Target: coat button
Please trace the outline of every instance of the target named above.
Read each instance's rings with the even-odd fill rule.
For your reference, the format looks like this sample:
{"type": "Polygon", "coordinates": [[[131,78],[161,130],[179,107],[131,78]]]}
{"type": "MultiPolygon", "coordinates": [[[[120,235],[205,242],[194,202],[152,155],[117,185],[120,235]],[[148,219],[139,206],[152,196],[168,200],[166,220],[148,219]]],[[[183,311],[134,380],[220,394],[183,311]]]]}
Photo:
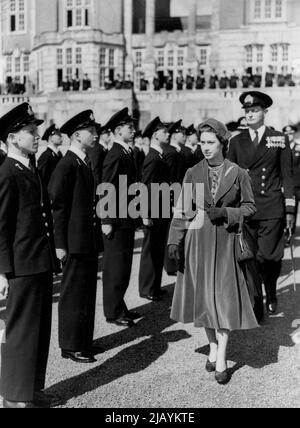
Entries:
{"type": "Polygon", "coordinates": [[[264,176],[262,176],[262,180],[265,180],[267,178],[264,176]]]}
{"type": "Polygon", "coordinates": [[[266,172],[266,168],[263,168],[262,171],[265,172],[266,172]]]}
{"type": "Polygon", "coordinates": [[[44,213],[42,214],[45,219],[46,217],[46,213],[44,213]]]}
{"type": "Polygon", "coordinates": [[[45,227],[48,228],[49,227],[48,223],[45,223],[45,227]]]}
{"type": "Polygon", "coordinates": [[[262,183],[262,187],[265,187],[265,185],[266,184],[262,183]]]}
{"type": "Polygon", "coordinates": [[[265,193],[265,191],[261,191],[261,194],[264,195],[265,193]]]}
{"type": "Polygon", "coordinates": [[[47,233],[46,235],[49,239],[50,237],[50,233],[47,233]]]}

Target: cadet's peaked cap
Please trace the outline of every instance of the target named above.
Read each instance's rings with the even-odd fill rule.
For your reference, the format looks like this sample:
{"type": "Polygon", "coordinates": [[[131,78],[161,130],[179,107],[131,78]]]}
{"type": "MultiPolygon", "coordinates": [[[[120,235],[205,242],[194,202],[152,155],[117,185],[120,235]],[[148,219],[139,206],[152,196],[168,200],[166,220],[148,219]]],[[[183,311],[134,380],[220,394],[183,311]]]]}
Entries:
{"type": "Polygon", "coordinates": [[[151,139],[153,135],[157,130],[162,129],[167,129],[166,127],[161,121],[159,117],[157,117],[149,123],[146,127],[143,133],[143,138],[147,138],[151,139]]]}
{"type": "Polygon", "coordinates": [[[142,131],[141,130],[137,130],[134,135],[134,138],[137,138],[142,137],[142,131]]]}
{"type": "Polygon", "coordinates": [[[298,132],[298,128],[296,126],[292,125],[288,125],[284,127],[283,130],[284,133],[294,131],[292,132],[296,132],[294,133],[298,132]]]}
{"type": "Polygon", "coordinates": [[[125,108],[123,109],[112,116],[105,126],[105,127],[113,132],[115,131],[118,126],[127,125],[125,124],[131,123],[135,120],[133,117],[129,115],[129,108],[125,108]]]}
{"type": "Polygon", "coordinates": [[[176,133],[182,133],[186,132],[186,127],[185,129],[182,125],[182,120],[179,121],[170,125],[168,129],[170,136],[176,133]]]}
{"type": "Polygon", "coordinates": [[[42,140],[44,141],[48,141],[50,137],[50,136],[57,135],[61,135],[59,128],[58,129],[54,123],[53,125],[46,129],[46,130],[43,136],[42,135],[42,140]]]}
{"type": "Polygon", "coordinates": [[[228,130],[226,126],[221,122],[213,118],[210,118],[205,121],[199,125],[199,131],[202,132],[207,127],[208,127],[214,130],[217,134],[219,136],[226,140],[230,139],[232,135],[228,130]]]}
{"type": "Polygon", "coordinates": [[[94,114],[92,110],[87,110],[80,113],[72,118],[61,127],[61,130],[60,128],[61,133],[66,134],[70,137],[77,131],[80,130],[85,129],[92,126],[97,127],[97,124],[95,120],[94,114]]]}
{"type": "Polygon", "coordinates": [[[0,118],[0,140],[5,141],[10,133],[16,132],[28,125],[33,124],[37,126],[41,125],[44,121],[36,118],[32,109],[29,103],[23,103],[16,107],[11,110],[6,114],[0,118]]]}
{"type": "Polygon", "coordinates": [[[196,134],[197,135],[198,133],[194,126],[195,125],[192,125],[188,127],[186,131],[188,137],[189,136],[196,134]]]}
{"type": "Polygon", "coordinates": [[[268,95],[261,92],[255,91],[249,91],[251,92],[246,92],[241,95],[240,100],[241,104],[243,105],[243,109],[251,108],[256,106],[260,106],[266,109],[272,106],[273,102],[272,98],[268,96],[268,95]]]}

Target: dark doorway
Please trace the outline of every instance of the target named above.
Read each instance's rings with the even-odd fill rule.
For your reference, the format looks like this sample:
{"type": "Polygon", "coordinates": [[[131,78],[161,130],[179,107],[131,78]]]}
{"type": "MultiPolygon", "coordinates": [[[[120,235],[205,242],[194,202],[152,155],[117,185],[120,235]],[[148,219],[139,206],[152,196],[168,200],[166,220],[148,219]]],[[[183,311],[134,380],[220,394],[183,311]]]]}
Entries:
{"type": "Polygon", "coordinates": [[[133,0],[133,33],[136,34],[144,34],[146,29],[146,0],[133,0]]]}

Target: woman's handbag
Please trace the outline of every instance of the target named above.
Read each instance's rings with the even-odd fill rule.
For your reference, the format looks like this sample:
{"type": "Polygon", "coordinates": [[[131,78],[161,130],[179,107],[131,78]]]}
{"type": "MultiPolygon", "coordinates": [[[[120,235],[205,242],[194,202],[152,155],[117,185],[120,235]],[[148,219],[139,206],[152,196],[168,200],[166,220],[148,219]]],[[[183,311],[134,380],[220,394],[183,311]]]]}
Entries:
{"type": "Polygon", "coordinates": [[[254,259],[254,255],[247,241],[245,240],[243,230],[244,218],[245,217],[241,216],[238,233],[237,233],[235,242],[236,256],[237,260],[239,263],[254,259]]]}

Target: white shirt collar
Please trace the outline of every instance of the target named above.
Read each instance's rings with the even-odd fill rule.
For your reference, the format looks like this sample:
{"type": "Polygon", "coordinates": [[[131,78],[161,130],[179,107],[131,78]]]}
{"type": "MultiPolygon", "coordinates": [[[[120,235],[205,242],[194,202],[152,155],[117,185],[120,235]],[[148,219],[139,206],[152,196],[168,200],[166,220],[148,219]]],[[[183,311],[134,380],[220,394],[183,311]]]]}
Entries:
{"type": "Polygon", "coordinates": [[[56,155],[58,155],[60,150],[59,149],[59,148],[55,146],[51,143],[49,143],[48,146],[48,148],[52,150],[56,155]]]}
{"type": "Polygon", "coordinates": [[[7,151],[7,146],[3,143],[0,141],[0,149],[7,154],[7,153],[8,149],[7,151]]]}
{"type": "Polygon", "coordinates": [[[151,143],[151,148],[157,151],[157,153],[158,151],[160,155],[163,155],[163,152],[162,148],[155,144],[151,143]]]}
{"type": "Polygon", "coordinates": [[[179,144],[174,143],[173,141],[170,145],[176,149],[178,151],[176,152],[181,152],[182,150],[182,149],[179,144]]]}
{"type": "MultiPolygon", "coordinates": [[[[259,142],[261,141],[264,134],[266,130],[266,126],[264,125],[257,130],[259,138],[259,142]]],[[[256,131],[250,128],[249,129],[249,130],[252,141],[254,141],[254,140],[256,136],[256,131]]]]}
{"type": "Polygon", "coordinates": [[[125,149],[127,153],[130,153],[130,149],[129,145],[122,141],[118,139],[117,140],[116,138],[114,142],[120,145],[125,149]]]}
{"type": "Polygon", "coordinates": [[[20,163],[27,168],[30,169],[29,165],[30,163],[30,159],[22,156],[20,156],[14,153],[8,152],[8,158],[14,159],[15,160],[20,163]]]}
{"type": "Polygon", "coordinates": [[[85,160],[87,156],[86,153],[85,153],[81,150],[74,146],[72,146],[67,150],[72,152],[76,155],[85,163],[85,160]]]}
{"type": "Polygon", "coordinates": [[[106,150],[108,150],[108,148],[106,144],[101,141],[98,143],[106,150]]]}

